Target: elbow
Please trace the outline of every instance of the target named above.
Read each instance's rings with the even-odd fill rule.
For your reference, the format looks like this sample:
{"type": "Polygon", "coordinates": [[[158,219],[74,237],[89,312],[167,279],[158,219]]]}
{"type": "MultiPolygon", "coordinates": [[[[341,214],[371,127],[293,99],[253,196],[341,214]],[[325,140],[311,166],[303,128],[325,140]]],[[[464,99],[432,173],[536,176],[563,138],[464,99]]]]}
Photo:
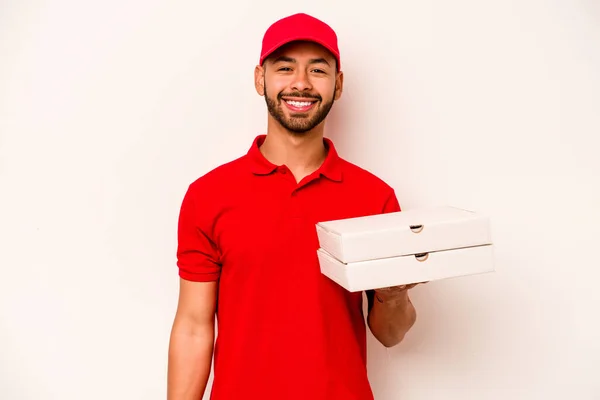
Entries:
{"type": "Polygon", "coordinates": [[[384,347],[389,348],[396,346],[403,342],[407,334],[416,322],[416,313],[414,309],[411,313],[407,315],[405,319],[399,323],[390,321],[385,324],[378,323],[374,324],[369,323],[369,327],[373,335],[384,347]]]}
{"type": "Polygon", "coordinates": [[[396,346],[403,342],[403,341],[406,336],[407,330],[395,330],[389,332],[385,335],[374,335],[377,340],[386,348],[391,348],[396,346]]]}
{"type": "Polygon", "coordinates": [[[391,348],[396,346],[402,342],[405,336],[406,335],[403,335],[398,337],[392,338],[377,338],[378,341],[386,348],[391,348]]]}

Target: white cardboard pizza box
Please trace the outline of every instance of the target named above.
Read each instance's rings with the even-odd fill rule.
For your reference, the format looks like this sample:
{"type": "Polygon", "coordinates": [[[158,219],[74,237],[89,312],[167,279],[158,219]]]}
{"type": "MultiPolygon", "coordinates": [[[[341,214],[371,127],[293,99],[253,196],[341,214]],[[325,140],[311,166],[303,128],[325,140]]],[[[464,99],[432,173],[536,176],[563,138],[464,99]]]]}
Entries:
{"type": "Polygon", "coordinates": [[[448,206],[417,208],[399,212],[320,222],[316,226],[320,248],[342,263],[348,263],[433,252],[492,244],[488,217],[471,211],[448,206]]]}
{"type": "Polygon", "coordinates": [[[322,248],[317,251],[322,274],[326,276],[347,290],[353,292],[414,283],[424,282],[484,273],[494,271],[493,248],[492,244],[448,250],[437,251],[413,255],[409,255],[346,263],[341,262],[322,248]]]}

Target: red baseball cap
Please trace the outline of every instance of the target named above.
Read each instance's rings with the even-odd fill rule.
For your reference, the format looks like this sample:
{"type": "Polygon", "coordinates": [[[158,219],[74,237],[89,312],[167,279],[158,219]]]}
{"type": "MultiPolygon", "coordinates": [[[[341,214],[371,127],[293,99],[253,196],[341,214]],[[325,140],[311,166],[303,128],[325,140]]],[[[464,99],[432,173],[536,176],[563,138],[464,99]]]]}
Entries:
{"type": "Polygon", "coordinates": [[[336,59],[338,68],[340,71],[341,65],[336,33],[329,25],[318,19],[304,13],[298,13],[281,19],[273,23],[267,30],[263,38],[261,54],[259,64],[263,64],[264,60],[275,51],[282,46],[293,41],[310,41],[321,45],[331,52],[336,59]]]}

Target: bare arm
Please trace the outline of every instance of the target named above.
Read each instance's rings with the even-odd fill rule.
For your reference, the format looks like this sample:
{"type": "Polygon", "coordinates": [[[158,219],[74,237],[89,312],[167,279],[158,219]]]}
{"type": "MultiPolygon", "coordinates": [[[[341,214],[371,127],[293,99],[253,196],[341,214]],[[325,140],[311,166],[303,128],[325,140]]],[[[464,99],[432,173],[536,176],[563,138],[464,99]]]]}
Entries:
{"type": "Polygon", "coordinates": [[[169,346],[168,367],[167,400],[201,400],[204,394],[211,369],[215,332],[215,315],[217,282],[193,282],[180,279],[180,290],[177,310],[171,333],[169,346]]]}
{"type": "Polygon", "coordinates": [[[416,321],[416,311],[409,297],[408,289],[416,285],[413,284],[406,287],[396,287],[367,292],[367,296],[369,301],[369,311],[367,321],[370,329],[376,339],[386,347],[391,347],[400,343],[416,321]]]}

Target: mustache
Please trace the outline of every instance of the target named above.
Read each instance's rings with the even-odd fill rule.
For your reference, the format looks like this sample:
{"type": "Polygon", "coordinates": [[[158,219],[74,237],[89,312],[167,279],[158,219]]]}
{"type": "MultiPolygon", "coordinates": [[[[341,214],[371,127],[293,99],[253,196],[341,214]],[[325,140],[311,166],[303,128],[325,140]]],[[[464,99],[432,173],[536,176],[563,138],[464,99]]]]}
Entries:
{"type": "Polygon", "coordinates": [[[278,99],[281,100],[283,96],[287,97],[291,97],[304,98],[312,100],[322,101],[322,97],[318,95],[313,95],[305,93],[297,92],[293,92],[289,93],[281,93],[278,95],[278,99]]]}

